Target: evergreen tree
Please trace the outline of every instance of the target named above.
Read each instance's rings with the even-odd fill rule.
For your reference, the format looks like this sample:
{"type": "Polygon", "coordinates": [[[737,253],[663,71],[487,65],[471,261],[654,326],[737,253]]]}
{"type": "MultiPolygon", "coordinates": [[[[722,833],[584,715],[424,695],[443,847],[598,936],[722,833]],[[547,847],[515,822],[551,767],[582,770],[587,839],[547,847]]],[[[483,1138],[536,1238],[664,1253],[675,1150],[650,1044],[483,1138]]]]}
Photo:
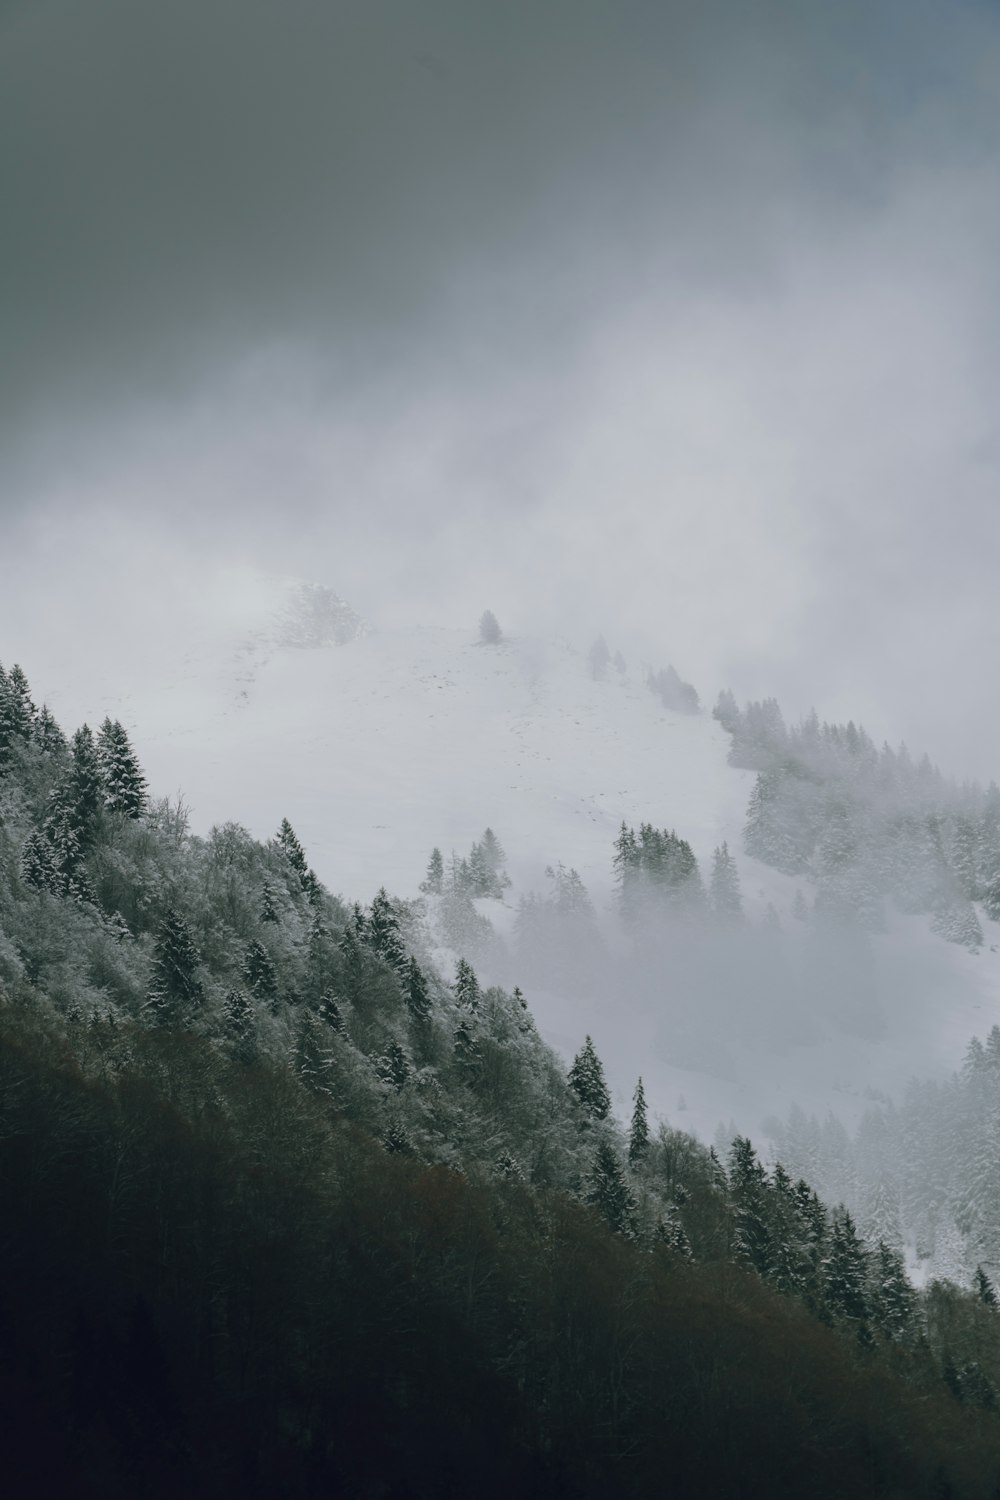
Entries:
{"type": "Polygon", "coordinates": [[[426,894],[440,895],[442,893],[444,872],[443,859],[440,849],[436,846],[432,851],[424,881],[420,885],[420,890],[426,894]]]}
{"type": "Polygon", "coordinates": [[[300,878],[306,875],[308,867],[304,851],[290,823],[287,818],[283,818],[276,836],[276,843],[300,878]]]}
{"type": "Polygon", "coordinates": [[[867,1270],[864,1250],[849,1212],[842,1206],[832,1214],[830,1243],[824,1268],[827,1300],[832,1311],[852,1320],[864,1320],[868,1311],[866,1294],[867,1270]]]}
{"type": "Polygon", "coordinates": [[[395,971],[401,975],[406,971],[407,957],[400,933],[398,919],[384,886],[377,893],[372,902],[366,926],[367,944],[395,971]]]}
{"type": "Polygon", "coordinates": [[[457,1003],[472,1013],[478,1012],[481,998],[480,986],[476,975],[470,964],[461,957],[457,962],[455,980],[452,988],[457,1003]]]}
{"type": "Polygon", "coordinates": [[[276,898],[276,893],[270,880],[265,879],[261,888],[258,911],[260,922],[276,924],[280,921],[276,898]]]}
{"type": "Polygon", "coordinates": [[[575,1058],[568,1074],[568,1083],[585,1109],[598,1120],[606,1119],[610,1111],[611,1101],[605,1080],[603,1068],[589,1035],[575,1058]]]}
{"type": "Polygon", "coordinates": [[[635,1167],[645,1158],[649,1149],[649,1134],[646,1103],[642,1080],[640,1076],[634,1094],[634,1106],[629,1134],[628,1157],[630,1166],[635,1167]]]}
{"type": "Polygon", "coordinates": [[[381,1080],[397,1092],[401,1092],[410,1077],[410,1067],[405,1052],[398,1042],[393,1040],[389,1044],[384,1054],[375,1063],[376,1071],[381,1080]]]}
{"type": "Polygon", "coordinates": [[[20,869],[22,879],[34,889],[57,893],[61,888],[60,878],[55,865],[52,847],[47,838],[36,830],[29,836],[22,850],[20,869]]]}
{"type": "Polygon", "coordinates": [[[318,1009],[319,1018],[335,1033],[344,1034],[345,1026],[339,1003],[336,997],[332,992],[328,992],[321,1000],[318,1009]]]}
{"type": "Polygon", "coordinates": [[[399,1121],[393,1121],[388,1126],[382,1138],[382,1146],[388,1154],[413,1155],[413,1147],[409,1137],[402,1125],[399,1121]]]}
{"type": "Polygon", "coordinates": [[[683,1259],[689,1261],[693,1260],[693,1252],[676,1204],[670,1203],[657,1223],[656,1232],[656,1239],[670,1250],[683,1259]]]}
{"type": "Polygon", "coordinates": [[[991,1281],[981,1266],[977,1266],[974,1279],[974,1291],[980,1302],[989,1307],[997,1307],[997,1296],[996,1291],[991,1281]]]}
{"type": "Polygon", "coordinates": [[[329,1095],[333,1093],[332,1075],[334,1063],[329,1041],[329,1034],[323,1022],[307,1011],[299,1026],[295,1042],[294,1057],[295,1070],[305,1086],[315,1093],[329,1095]]]}
{"type": "Polygon", "coordinates": [[[735,1253],[762,1276],[768,1276],[773,1269],[774,1253],[770,1221],[770,1208],[766,1174],[748,1137],[735,1136],[730,1151],[728,1177],[731,1210],[733,1215],[735,1253]]]}
{"type": "Polygon", "coordinates": [[[879,1241],[872,1262],[869,1302],[873,1321],[884,1338],[891,1342],[900,1342],[908,1337],[914,1329],[916,1317],[916,1297],[906,1277],[902,1256],[883,1241],[879,1241]]]}
{"type": "Polygon", "coordinates": [[[0,663],[0,773],[6,772],[12,762],[15,744],[17,739],[15,712],[7,674],[0,663]]]}
{"type": "Polygon", "coordinates": [[[73,734],[71,742],[71,766],[64,785],[64,803],[82,848],[88,848],[92,842],[98,814],[103,802],[104,789],[97,749],[92,732],[85,723],[73,734]]]}
{"type": "Polygon", "coordinates": [[[591,1171],[591,1181],[586,1200],[594,1205],[612,1228],[627,1237],[635,1237],[637,1204],[626,1177],[624,1169],[611,1143],[605,1138],[598,1143],[591,1171]]]}
{"type": "Polygon", "coordinates": [[[488,609],[483,612],[479,622],[480,643],[493,645],[498,644],[502,638],[502,633],[496,616],[488,609]]]}
{"type": "Polygon", "coordinates": [[[258,939],[252,939],[247,947],[242,967],[243,978],[254,997],[274,1009],[278,999],[278,985],[276,972],[270,955],[258,939]]]}
{"type": "Polygon", "coordinates": [[[424,1025],[429,1021],[431,1013],[431,1005],[426,978],[416,960],[411,956],[408,961],[406,971],[405,998],[411,1018],[419,1025],[424,1025]]]}
{"type": "Polygon", "coordinates": [[[233,1045],[236,1055],[247,1062],[255,1056],[257,1029],[256,1014],[251,1001],[244,991],[235,988],[229,990],[223,1003],[223,1023],[225,1034],[233,1045]]]}
{"type": "Polygon", "coordinates": [[[6,690],[9,704],[8,713],[10,726],[14,736],[23,742],[27,742],[31,738],[36,716],[36,708],[31,699],[29,686],[23,670],[18,664],[14,664],[7,675],[6,690]]]}
{"type": "Polygon", "coordinates": [[[103,783],[104,807],[109,811],[131,819],[138,819],[145,813],[147,802],[146,781],[122,723],[106,717],[99,732],[96,747],[96,755],[101,779],[103,783]]]}
{"type": "Polygon", "coordinates": [[[301,877],[302,888],[308,902],[313,908],[317,908],[320,904],[323,892],[323,887],[315,871],[310,866],[301,877]]]}
{"type": "Polygon", "coordinates": [[[68,742],[65,735],[47,706],[43,704],[34,723],[33,738],[39,749],[44,753],[54,755],[66,750],[68,742]]]}
{"type": "Polygon", "coordinates": [[[726,921],[738,921],[742,916],[742,904],[738,872],[735,861],[729,852],[727,844],[723,842],[713,853],[713,865],[710,886],[710,892],[713,906],[717,916],[726,921]]]}
{"type": "Polygon", "coordinates": [[[163,918],[155,940],[149,1008],[155,1022],[161,1025],[184,1025],[189,1023],[204,996],[198,973],[200,959],[184,917],[173,908],[169,908],[163,918]]]}
{"type": "Polygon", "coordinates": [[[453,1042],[453,1054],[456,1066],[463,1081],[473,1086],[478,1082],[482,1072],[483,1060],[480,1044],[474,1029],[474,1017],[468,1013],[461,1013],[455,1028],[453,1042]]]}

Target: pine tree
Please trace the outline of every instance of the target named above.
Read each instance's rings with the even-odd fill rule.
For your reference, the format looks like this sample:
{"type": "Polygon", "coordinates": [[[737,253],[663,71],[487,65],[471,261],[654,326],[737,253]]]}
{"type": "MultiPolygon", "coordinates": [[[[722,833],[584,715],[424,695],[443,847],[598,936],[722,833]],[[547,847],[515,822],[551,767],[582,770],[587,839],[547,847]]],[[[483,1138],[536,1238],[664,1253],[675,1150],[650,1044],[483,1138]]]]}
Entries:
{"type": "Polygon", "coordinates": [[[989,1307],[997,1307],[997,1296],[996,1291],[992,1283],[981,1266],[977,1266],[974,1279],[974,1291],[980,1302],[989,1307]]]}
{"type": "Polygon", "coordinates": [[[908,1337],[914,1329],[916,1314],[916,1296],[906,1277],[902,1256],[883,1241],[879,1241],[873,1256],[869,1300],[872,1319],[884,1338],[890,1342],[900,1342],[908,1337]]]}
{"type": "Polygon", "coordinates": [[[255,1055],[257,1028],[255,1011],[251,1001],[244,991],[234,988],[228,992],[223,1004],[223,1024],[226,1036],[232,1044],[236,1053],[242,1060],[249,1061],[255,1055]]]}
{"type": "Polygon", "coordinates": [[[592,1039],[588,1034],[569,1071],[567,1080],[583,1107],[596,1119],[605,1120],[610,1112],[611,1102],[605,1079],[602,1065],[597,1055],[592,1039]]]}
{"type": "Polygon", "coordinates": [[[203,999],[203,990],[197,973],[200,959],[184,918],[171,907],[164,915],[155,942],[149,1008],[155,1021],[161,1025],[187,1025],[203,999]]]}
{"type": "Polygon", "coordinates": [[[52,847],[47,838],[36,830],[27,839],[22,851],[20,866],[21,877],[26,884],[37,890],[43,890],[55,894],[61,889],[60,877],[56,869],[52,847]]]}
{"type": "Polygon", "coordinates": [[[633,1237],[636,1229],[637,1204],[626,1177],[624,1169],[611,1143],[603,1138],[598,1144],[591,1171],[591,1182],[586,1201],[594,1205],[612,1228],[627,1237],[633,1237]]]}
{"type": "Polygon", "coordinates": [[[645,1096],[642,1080],[640,1076],[634,1094],[634,1105],[629,1136],[628,1155],[629,1164],[634,1168],[648,1155],[649,1143],[649,1134],[645,1096]]]}
{"type": "Polygon", "coordinates": [[[298,1029],[294,1051],[294,1064],[296,1072],[305,1086],[315,1093],[329,1095],[333,1092],[332,1078],[333,1058],[329,1042],[329,1035],[323,1023],[313,1014],[306,1012],[298,1029]]]}
{"type": "Polygon", "coordinates": [[[742,916],[742,903],[738,871],[734,860],[728,850],[727,843],[723,842],[713,853],[713,865],[710,886],[710,892],[713,906],[717,916],[725,921],[739,921],[742,916]]]}
{"type": "Polygon", "coordinates": [[[47,706],[43,704],[36,718],[33,731],[33,738],[39,749],[45,754],[54,755],[66,750],[68,742],[65,735],[47,706]]]}
{"type": "Polygon", "coordinates": [[[0,773],[4,773],[9,767],[13,758],[15,744],[17,739],[15,711],[7,674],[0,663],[0,773]]]}
{"type": "Polygon", "coordinates": [[[27,742],[31,738],[36,716],[36,708],[31,699],[29,686],[23,670],[18,664],[14,664],[7,675],[6,687],[9,704],[9,720],[14,736],[23,742],[27,742]]]}
{"type": "Polygon", "coordinates": [[[372,902],[366,928],[368,946],[395,971],[401,975],[406,971],[407,957],[400,933],[399,923],[395,911],[384,887],[381,887],[372,902]]]}
{"type": "Polygon", "coordinates": [[[502,633],[496,617],[491,610],[486,609],[480,618],[479,627],[480,643],[494,645],[499,643],[502,638],[502,633]]]}
{"type": "Polygon", "coordinates": [[[397,1092],[401,1092],[410,1077],[410,1067],[405,1053],[399,1043],[393,1039],[389,1044],[384,1054],[375,1063],[376,1071],[381,1080],[397,1092]]]}
{"type": "Polygon", "coordinates": [[[419,889],[426,894],[440,895],[442,893],[444,872],[443,859],[440,849],[436,846],[432,851],[424,881],[420,885],[419,889]]]}
{"type": "Polygon", "coordinates": [[[279,922],[279,914],[276,901],[276,893],[270,880],[265,879],[261,888],[258,911],[260,922],[276,924],[279,922]]]}
{"type": "Polygon", "coordinates": [[[465,959],[459,958],[456,967],[456,976],[452,988],[457,1003],[472,1013],[478,1012],[481,996],[480,986],[475,972],[465,959]]]}
{"type": "Polygon", "coordinates": [[[302,888],[308,902],[314,909],[319,907],[323,892],[323,887],[315,871],[310,866],[301,877],[302,888]]]}
{"type": "Polygon", "coordinates": [[[290,823],[287,818],[283,818],[276,836],[276,843],[300,878],[306,875],[308,867],[304,851],[290,823]]]}
{"type": "Polygon", "coordinates": [[[728,1178],[731,1211],[733,1215],[734,1245],[737,1254],[763,1277],[772,1272],[775,1256],[770,1221],[770,1208],[766,1174],[748,1137],[735,1136],[730,1151],[728,1178]]]}
{"type": "Polygon", "coordinates": [[[842,1205],[832,1214],[830,1243],[824,1268],[827,1300],[833,1312],[853,1320],[864,1320],[868,1311],[866,1293],[867,1270],[864,1249],[857,1235],[853,1219],[842,1205]]]}
{"type": "Polygon", "coordinates": [[[424,1025],[429,1021],[431,1013],[431,1005],[426,978],[416,960],[411,956],[408,961],[406,971],[405,997],[408,1010],[413,1021],[419,1025],[424,1025]]]}
{"type": "Polygon", "coordinates": [[[85,723],[72,735],[71,746],[72,761],[65,783],[64,803],[71,818],[82,848],[88,848],[92,842],[98,814],[103,802],[104,789],[97,749],[92,732],[85,723]]]}
{"type": "Polygon", "coordinates": [[[382,1146],[388,1154],[413,1155],[413,1147],[409,1137],[400,1122],[394,1120],[388,1126],[382,1137],[382,1146]]]}
{"type": "Polygon", "coordinates": [[[270,955],[258,939],[252,939],[247,947],[242,967],[243,978],[254,997],[274,1009],[278,1000],[278,985],[276,972],[270,955]]]}
{"type": "Polygon", "coordinates": [[[679,1214],[676,1204],[670,1203],[657,1223],[656,1238],[667,1248],[683,1259],[689,1261],[693,1260],[693,1251],[679,1214]]]}
{"type": "Polygon", "coordinates": [[[335,1033],[342,1035],[345,1031],[345,1026],[339,1003],[336,997],[332,992],[328,992],[321,1000],[318,1009],[319,1018],[335,1033]]]}
{"type": "Polygon", "coordinates": [[[478,1082],[482,1072],[483,1060],[479,1041],[474,1029],[474,1020],[471,1014],[461,1013],[455,1028],[453,1042],[453,1056],[460,1075],[465,1082],[473,1086],[478,1082]]]}
{"type": "Polygon", "coordinates": [[[104,807],[109,811],[134,820],[141,818],[147,806],[146,781],[122,723],[105,717],[97,738],[96,753],[104,794],[104,807]]]}

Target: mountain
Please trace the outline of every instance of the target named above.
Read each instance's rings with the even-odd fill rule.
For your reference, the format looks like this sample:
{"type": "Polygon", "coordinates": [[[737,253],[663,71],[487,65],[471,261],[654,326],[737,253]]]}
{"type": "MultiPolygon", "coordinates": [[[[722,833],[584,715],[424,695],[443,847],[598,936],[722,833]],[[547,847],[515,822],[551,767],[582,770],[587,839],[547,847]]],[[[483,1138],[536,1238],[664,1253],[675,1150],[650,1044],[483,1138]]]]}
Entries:
{"type": "MultiPolygon", "coordinates": [[[[474,955],[488,978],[524,986],[543,1035],[569,1058],[589,1031],[606,1061],[616,1110],[626,1114],[637,1074],[642,1074],[653,1111],[710,1139],[723,1121],[759,1137],[765,1117],[784,1114],[794,1103],[853,1122],[873,1098],[898,1096],[911,1075],[941,1077],[957,1065],[970,1035],[987,1030],[1000,1009],[1000,955],[989,933],[977,953],[942,941],[921,916],[890,915],[887,930],[830,942],[796,914],[815,900],[815,883],[807,874],[788,875],[744,854],[742,835],[756,772],[729,765],[730,736],[704,707],[697,714],[664,706],[662,661],[595,662],[590,643],[504,634],[498,644],[483,643],[474,624],[466,631],[428,626],[378,629],[322,585],[236,574],[231,585],[171,622],[149,618],[69,679],[54,641],[31,671],[35,689],[65,725],[117,715],[128,726],[153,786],[178,789],[197,833],[231,819],[263,838],[288,816],[322,882],[348,900],[369,900],[379,886],[416,901],[432,848],[463,857],[488,825],[503,843],[511,885],[502,898],[475,902],[499,937],[493,948],[474,955]],[[741,938],[701,940],[684,934],[636,968],[618,920],[612,846],[623,823],[671,828],[691,846],[707,881],[714,849],[725,841],[737,863],[747,923],[741,938]],[[546,868],[576,870],[594,904],[600,955],[584,969],[555,965],[519,975],[516,921],[519,898],[552,890],[546,868]]],[[[440,934],[427,937],[442,958],[440,934]]],[[[670,647],[683,663],[683,642],[670,647]]]]}

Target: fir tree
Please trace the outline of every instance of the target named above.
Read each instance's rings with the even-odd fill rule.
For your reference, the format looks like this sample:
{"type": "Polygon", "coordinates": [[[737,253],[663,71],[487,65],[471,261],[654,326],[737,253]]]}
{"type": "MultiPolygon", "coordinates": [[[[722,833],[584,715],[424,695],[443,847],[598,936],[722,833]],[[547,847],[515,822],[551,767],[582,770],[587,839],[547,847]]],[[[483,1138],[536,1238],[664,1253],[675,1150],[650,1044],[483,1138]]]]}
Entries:
{"type": "Polygon", "coordinates": [[[623,1166],[610,1142],[602,1138],[597,1147],[591,1171],[591,1181],[586,1200],[594,1205],[612,1228],[627,1237],[635,1237],[637,1204],[627,1180],[623,1166]]]}
{"type": "Polygon", "coordinates": [[[406,970],[405,997],[408,1010],[413,1021],[419,1025],[424,1025],[429,1021],[431,1013],[431,1005],[426,978],[416,960],[411,956],[408,961],[406,970]]]}
{"type": "Polygon", "coordinates": [[[407,957],[400,933],[398,917],[383,886],[373,899],[366,927],[367,941],[372,950],[398,974],[402,975],[406,971],[407,957]]]}
{"type": "Polygon", "coordinates": [[[334,1033],[343,1034],[346,1030],[339,1003],[336,997],[332,992],[328,992],[321,1000],[318,1009],[318,1013],[322,1021],[331,1028],[334,1033]]]}
{"type": "Polygon", "coordinates": [[[265,879],[261,888],[258,912],[260,922],[276,924],[279,922],[279,914],[276,901],[276,895],[273,885],[269,880],[265,879]]]}
{"type": "Polygon", "coordinates": [[[42,752],[49,755],[55,755],[66,750],[68,742],[65,735],[47,706],[43,704],[34,723],[33,736],[35,743],[42,752]]]}
{"type": "Polygon", "coordinates": [[[332,1078],[333,1058],[329,1043],[329,1035],[322,1021],[307,1011],[299,1026],[296,1038],[294,1053],[295,1070],[305,1086],[315,1093],[329,1095],[333,1092],[332,1078]]]}
{"type": "Polygon", "coordinates": [[[276,840],[277,845],[293,868],[301,878],[306,874],[308,867],[304,851],[290,823],[287,818],[283,818],[280,825],[276,840]]]}
{"type": "Polygon", "coordinates": [[[629,1164],[634,1168],[648,1155],[649,1143],[649,1134],[646,1103],[642,1080],[640,1076],[634,1094],[634,1106],[629,1134],[628,1155],[629,1164]]]}
{"type": "Polygon", "coordinates": [[[252,939],[247,947],[242,967],[243,978],[251,992],[258,1000],[274,1008],[278,999],[278,985],[276,972],[271,958],[263,944],[257,939],[252,939]]]}
{"type": "Polygon", "coordinates": [[[198,977],[199,956],[184,918],[171,907],[163,917],[155,942],[149,1008],[156,1023],[162,1025],[184,1025],[189,1023],[203,998],[202,986],[198,977]]]}
{"type": "Polygon", "coordinates": [[[323,892],[323,887],[315,871],[310,866],[301,877],[302,888],[308,902],[313,908],[319,908],[323,892]]]}
{"type": "Polygon", "coordinates": [[[724,842],[713,852],[713,865],[710,886],[710,894],[716,915],[725,921],[738,921],[742,916],[742,903],[738,871],[734,860],[728,850],[728,845],[724,842]]]}
{"type": "Polygon", "coordinates": [[[65,782],[64,803],[71,818],[82,848],[88,848],[92,841],[97,817],[103,802],[104,789],[97,749],[92,732],[85,723],[72,735],[71,746],[72,762],[65,782]]]}
{"type": "Polygon", "coordinates": [[[22,850],[20,866],[21,876],[25,883],[34,889],[47,891],[54,894],[59,892],[61,884],[54,860],[52,847],[47,838],[36,830],[29,836],[22,850]]]}
{"type": "Polygon", "coordinates": [[[397,1092],[401,1092],[410,1077],[410,1067],[405,1052],[396,1040],[390,1042],[384,1054],[376,1060],[375,1067],[379,1078],[397,1092]]]}
{"type": "Polygon", "coordinates": [[[473,1086],[478,1082],[482,1072],[483,1060],[479,1041],[476,1035],[472,1016],[462,1012],[456,1025],[453,1040],[453,1054],[456,1066],[463,1081],[473,1086]]]}
{"type": "Polygon", "coordinates": [[[465,959],[461,958],[457,961],[455,981],[452,987],[456,1002],[473,1014],[478,1011],[481,998],[480,985],[474,970],[465,959]]]}
{"type": "Polygon", "coordinates": [[[146,781],[122,723],[106,717],[99,732],[96,748],[96,753],[104,794],[104,807],[109,811],[134,820],[141,818],[147,806],[146,781]]]}
{"type": "Polygon", "coordinates": [[[496,617],[490,609],[483,612],[479,622],[480,643],[492,645],[498,644],[502,638],[502,633],[496,617]]]}
{"type": "Polygon", "coordinates": [[[676,1204],[670,1203],[660,1218],[656,1228],[656,1238],[664,1246],[683,1259],[689,1261],[693,1260],[693,1251],[679,1214],[676,1204]]]}
{"type": "Polygon", "coordinates": [[[444,872],[443,859],[440,849],[435,847],[432,851],[428,864],[427,872],[424,880],[420,885],[419,889],[426,894],[440,895],[442,893],[444,872]]]}
{"type": "Polygon", "coordinates": [[[728,1183],[734,1230],[734,1247],[737,1254],[762,1276],[767,1276],[772,1270],[774,1255],[770,1219],[766,1174],[748,1138],[738,1136],[733,1139],[729,1160],[728,1183]]]}
{"type": "Polygon", "coordinates": [[[974,1291],[979,1301],[989,1307],[997,1307],[997,1296],[996,1291],[991,1281],[981,1266],[977,1266],[974,1278],[974,1291]]]}
{"type": "Polygon", "coordinates": [[[233,988],[228,992],[223,1003],[223,1023],[225,1034],[233,1046],[237,1056],[248,1062],[255,1054],[257,1029],[256,1014],[251,1001],[244,991],[233,988]]]}
{"type": "Polygon", "coordinates": [[[36,716],[36,708],[31,699],[29,686],[25,675],[19,664],[14,664],[7,675],[6,688],[9,703],[8,716],[13,735],[22,742],[26,742],[31,738],[36,716]]]}
{"type": "Polygon", "coordinates": [[[611,1101],[605,1080],[603,1068],[589,1034],[569,1070],[567,1081],[583,1107],[595,1118],[601,1120],[606,1119],[610,1111],[611,1101]]]}
{"type": "Polygon", "coordinates": [[[413,1154],[413,1147],[408,1135],[399,1121],[393,1121],[387,1127],[382,1137],[382,1144],[385,1151],[390,1154],[409,1155],[413,1154]]]}

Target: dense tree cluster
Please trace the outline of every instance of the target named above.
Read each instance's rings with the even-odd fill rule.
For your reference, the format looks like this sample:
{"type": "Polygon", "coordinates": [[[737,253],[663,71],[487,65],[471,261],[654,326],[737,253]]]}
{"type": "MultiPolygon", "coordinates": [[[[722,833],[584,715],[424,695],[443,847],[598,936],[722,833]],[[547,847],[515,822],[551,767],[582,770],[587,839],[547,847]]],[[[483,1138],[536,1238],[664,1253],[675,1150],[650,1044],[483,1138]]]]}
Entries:
{"type": "Polygon", "coordinates": [[[817,914],[835,921],[853,920],[875,930],[883,926],[887,897],[901,913],[927,913],[936,932],[974,950],[984,939],[976,902],[989,919],[1000,920],[1000,788],[949,783],[926,757],[915,763],[904,746],[878,749],[861,726],[820,723],[814,712],[797,726],[788,728],[774,699],[738,708],[731,694],[723,693],[713,713],[732,736],[730,763],[758,771],[748,810],[745,832],[746,852],[783,871],[808,875],[817,882],[817,914]]]}
{"type": "Polygon", "coordinates": [[[672,665],[668,665],[665,669],[647,671],[646,682],[647,686],[658,698],[665,708],[672,711],[690,714],[700,713],[700,702],[698,693],[691,683],[683,680],[672,665]]]}

